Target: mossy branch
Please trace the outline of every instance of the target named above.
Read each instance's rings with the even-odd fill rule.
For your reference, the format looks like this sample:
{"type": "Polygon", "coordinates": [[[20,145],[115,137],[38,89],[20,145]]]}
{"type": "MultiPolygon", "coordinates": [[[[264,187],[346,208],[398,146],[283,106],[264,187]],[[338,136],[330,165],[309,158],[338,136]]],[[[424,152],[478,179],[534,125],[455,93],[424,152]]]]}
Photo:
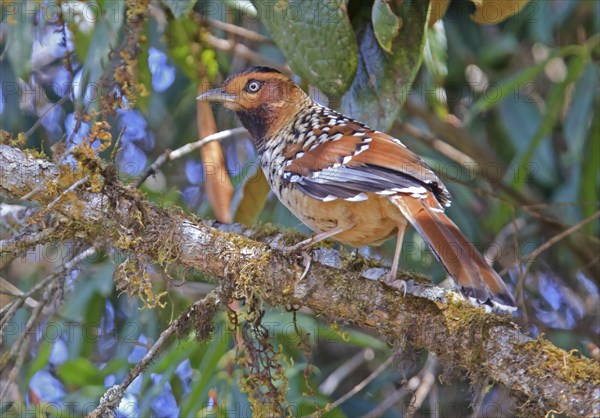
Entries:
{"type": "MultiPolygon", "coordinates": [[[[305,261],[301,254],[291,257],[267,244],[285,240],[279,231],[250,230],[238,225],[221,225],[191,218],[178,211],[161,208],[149,203],[133,188],[129,188],[107,177],[101,192],[93,193],[85,183],[73,191],[78,199],[59,199],[52,209],[74,220],[66,226],[73,235],[87,234],[89,242],[115,246],[122,250],[143,254],[163,263],[176,263],[195,268],[219,279],[223,287],[229,286],[249,295],[259,296],[273,307],[307,306],[317,313],[373,329],[384,336],[430,350],[447,367],[465,372],[472,379],[490,378],[506,387],[520,403],[522,415],[542,416],[551,409],[572,416],[597,416],[600,411],[600,365],[593,361],[560,349],[543,339],[533,339],[525,335],[508,318],[496,316],[462,302],[453,293],[422,283],[418,276],[406,274],[404,278],[412,283],[406,297],[379,282],[365,278],[377,271],[369,261],[346,263],[337,251],[324,249],[313,252],[311,265],[305,275],[305,261]]],[[[20,198],[38,188],[30,199],[44,205],[53,202],[61,192],[55,186],[63,171],[50,162],[9,146],[0,145],[0,192],[20,198]]],[[[73,183],[86,174],[74,175],[73,183]]]]}

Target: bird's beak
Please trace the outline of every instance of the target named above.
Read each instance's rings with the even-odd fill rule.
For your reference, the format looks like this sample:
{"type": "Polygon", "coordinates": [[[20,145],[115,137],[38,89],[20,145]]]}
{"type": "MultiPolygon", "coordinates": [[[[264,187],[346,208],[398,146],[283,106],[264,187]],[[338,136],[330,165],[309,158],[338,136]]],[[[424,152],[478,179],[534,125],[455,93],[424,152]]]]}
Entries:
{"type": "Polygon", "coordinates": [[[236,94],[226,92],[223,88],[217,88],[205,92],[198,96],[196,100],[203,101],[213,101],[225,103],[230,102],[237,103],[239,100],[239,96],[236,94]]]}

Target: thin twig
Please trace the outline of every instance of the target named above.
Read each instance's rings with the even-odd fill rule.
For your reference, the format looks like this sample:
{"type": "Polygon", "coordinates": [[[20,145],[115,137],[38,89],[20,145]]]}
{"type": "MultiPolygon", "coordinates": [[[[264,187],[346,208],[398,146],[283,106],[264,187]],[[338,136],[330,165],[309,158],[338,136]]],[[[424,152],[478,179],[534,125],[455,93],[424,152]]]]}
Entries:
{"type": "Polygon", "coordinates": [[[74,183],[65,190],[57,197],[51,202],[47,205],[47,209],[50,209],[56,205],[60,200],[60,199],[68,193],[74,190],[78,187],[84,183],[89,180],[89,175],[85,176],[74,183]]]}
{"type": "Polygon", "coordinates": [[[56,102],[51,105],[41,116],[39,116],[37,120],[32,126],[29,130],[24,133],[25,137],[29,137],[38,129],[42,122],[45,117],[53,110],[58,106],[62,105],[70,96],[70,91],[71,91],[70,87],[68,92],[56,102]]]}
{"type": "Polygon", "coordinates": [[[482,416],[482,409],[484,405],[484,400],[486,395],[488,391],[489,383],[489,379],[483,379],[476,384],[479,386],[479,390],[474,394],[474,397],[471,403],[472,405],[472,412],[469,418],[478,418],[482,416]]]}
{"type": "Polygon", "coordinates": [[[218,304],[218,296],[216,291],[211,291],[206,297],[199,301],[197,301],[172,322],[169,327],[162,332],[157,340],[140,361],[130,371],[121,384],[115,384],[105,392],[95,410],[88,414],[86,418],[93,418],[109,416],[119,404],[129,386],[148,366],[153,361],[163,348],[169,338],[178,331],[182,323],[187,321],[191,312],[199,307],[208,303],[218,304]]]}
{"type": "MultiPolygon", "coordinates": [[[[6,254],[10,253],[18,255],[21,252],[38,244],[46,242],[58,229],[54,227],[47,227],[36,233],[23,233],[5,240],[0,240],[0,255],[4,256],[6,254]]],[[[4,267],[5,261],[0,260],[0,267],[4,267]]]]}
{"type": "MultiPolygon", "coordinates": [[[[46,312],[44,308],[50,304],[50,310],[56,310],[59,306],[57,302],[60,298],[62,291],[61,281],[53,281],[44,293],[44,296],[33,310],[29,319],[23,331],[19,336],[13,345],[8,355],[4,356],[0,362],[0,373],[2,373],[8,364],[8,360],[16,356],[15,364],[8,374],[5,384],[0,390],[0,399],[5,399],[7,394],[8,389],[18,376],[25,359],[29,354],[29,350],[24,350],[23,347],[32,345],[28,342],[37,334],[33,330],[34,326],[39,323],[39,319],[42,313],[50,315],[54,312],[46,312]]],[[[79,262],[95,251],[95,247],[90,247],[66,263],[61,267],[60,274],[67,274],[76,267],[79,262]]],[[[2,321],[6,324],[5,317],[2,321]]],[[[26,300],[22,296],[21,301],[26,300]]],[[[0,332],[4,329],[1,327],[0,332]]]]}
{"type": "Polygon", "coordinates": [[[206,38],[207,43],[214,48],[220,50],[242,57],[253,63],[267,65],[278,70],[283,73],[290,74],[291,72],[287,66],[282,66],[272,61],[257,53],[248,47],[240,43],[233,41],[216,37],[213,35],[209,34],[206,38]]]}
{"type": "Polygon", "coordinates": [[[195,142],[189,143],[171,152],[170,155],[169,160],[174,160],[192,152],[193,151],[204,146],[205,145],[210,142],[223,140],[236,135],[245,133],[248,131],[244,128],[240,127],[239,128],[235,128],[218,132],[210,135],[202,139],[195,142]]]}
{"type": "MultiPolygon", "coordinates": [[[[33,329],[37,325],[42,314],[50,316],[57,310],[62,299],[62,281],[57,280],[50,283],[43,296],[33,310],[24,329],[13,344],[9,352],[0,359],[0,374],[3,374],[4,370],[8,364],[9,360],[16,357],[15,364],[9,373],[4,385],[0,390],[0,399],[6,399],[8,389],[16,379],[20,371],[25,359],[29,354],[29,350],[22,349],[25,347],[32,347],[30,342],[37,334],[33,329]],[[48,309],[45,308],[49,305],[48,309]]],[[[89,248],[73,258],[62,266],[60,275],[69,273],[82,260],[91,252],[89,248]]],[[[3,324],[8,323],[12,318],[8,319],[8,321],[5,316],[2,320],[3,324]]],[[[24,302],[27,298],[23,294],[20,300],[24,302]]],[[[0,330],[3,331],[3,325],[0,330]]]]}
{"type": "Polygon", "coordinates": [[[210,25],[210,26],[241,37],[249,41],[260,43],[274,44],[273,40],[263,35],[256,32],[243,27],[209,18],[203,20],[210,25]]]}
{"type": "Polygon", "coordinates": [[[173,151],[167,150],[162,154],[148,167],[144,171],[135,185],[138,187],[151,175],[155,173],[160,167],[168,161],[171,161],[190,153],[195,150],[202,147],[208,143],[214,141],[220,141],[239,134],[245,133],[247,132],[245,128],[236,128],[232,129],[221,131],[191,143],[188,143],[181,147],[173,151]]]}
{"type": "Polygon", "coordinates": [[[325,395],[331,395],[336,389],[341,382],[342,382],[361,365],[366,361],[372,360],[374,356],[374,352],[371,348],[367,348],[360,351],[329,375],[318,388],[320,392],[325,395]]]}
{"type": "MultiPolygon", "coordinates": [[[[366,378],[358,384],[351,390],[338,399],[332,403],[328,405],[328,410],[332,410],[338,407],[343,403],[359,392],[367,385],[377,377],[391,364],[393,360],[393,356],[391,356],[380,365],[366,378]]],[[[315,413],[308,416],[309,417],[314,417],[318,416],[318,413],[315,413]]]]}
{"type": "Polygon", "coordinates": [[[592,215],[553,237],[540,246],[535,250],[524,258],[528,262],[532,261],[542,253],[548,249],[553,245],[577,231],[587,224],[599,218],[600,218],[600,210],[592,215]]]}
{"type": "Polygon", "coordinates": [[[585,219],[579,222],[560,233],[554,236],[522,259],[522,260],[517,261],[510,266],[504,269],[500,274],[501,275],[506,274],[508,270],[521,262],[525,262],[531,265],[534,260],[542,253],[548,249],[552,246],[580,229],[584,226],[593,221],[600,218],[600,210],[592,215],[585,219]]]}
{"type": "Polygon", "coordinates": [[[426,398],[435,382],[435,372],[437,365],[437,360],[434,354],[430,352],[427,361],[427,365],[423,371],[419,374],[420,382],[408,406],[405,418],[412,418],[419,409],[426,398]]]}
{"type": "Polygon", "coordinates": [[[44,187],[43,185],[39,185],[31,190],[31,191],[24,195],[20,198],[21,201],[25,201],[28,200],[44,189],[44,187]]]}
{"type": "MultiPolygon", "coordinates": [[[[6,40],[4,43],[4,49],[0,54],[0,62],[4,60],[11,46],[10,44],[11,42],[11,36],[6,36],[6,40]]],[[[9,31],[5,31],[8,33],[9,33],[9,31]]]]}
{"type": "Polygon", "coordinates": [[[114,163],[115,160],[117,155],[120,143],[124,134],[126,130],[126,126],[124,126],[121,130],[114,144],[113,150],[112,150],[109,161],[113,163],[114,163]]]}
{"type": "Polygon", "coordinates": [[[412,124],[406,122],[398,124],[398,128],[416,139],[424,143],[448,158],[468,168],[478,165],[476,161],[468,155],[446,142],[431,134],[424,132],[412,124]]]}
{"type": "Polygon", "coordinates": [[[442,138],[448,143],[467,155],[471,157],[481,165],[484,166],[491,163],[501,165],[494,154],[490,149],[483,146],[464,128],[458,127],[451,123],[441,119],[416,99],[408,99],[402,109],[409,114],[422,120],[432,132],[442,138]]]}
{"type": "Polygon", "coordinates": [[[31,308],[35,308],[38,306],[39,302],[32,298],[28,297],[24,297],[24,293],[17,287],[0,276],[0,288],[4,290],[0,290],[0,294],[8,295],[14,298],[23,298],[26,306],[31,308]]]}
{"type": "Polygon", "coordinates": [[[6,399],[7,395],[8,389],[16,379],[24,362],[25,358],[28,354],[29,350],[24,350],[23,347],[31,347],[30,341],[37,333],[33,331],[34,326],[36,325],[45,307],[52,301],[56,299],[55,295],[59,287],[58,282],[53,282],[45,292],[44,296],[33,310],[23,331],[12,346],[8,354],[0,360],[0,374],[4,375],[4,371],[10,359],[16,357],[15,363],[8,374],[5,384],[0,390],[0,399],[6,399]]]}
{"type": "Polygon", "coordinates": [[[519,230],[523,228],[526,224],[525,220],[521,218],[513,220],[497,233],[491,245],[488,246],[483,255],[488,264],[492,265],[500,255],[504,246],[509,238],[518,236],[519,230]]]}
{"type": "MultiPolygon", "coordinates": [[[[13,384],[16,380],[20,372],[25,361],[26,356],[30,350],[20,350],[19,355],[16,359],[14,365],[3,381],[3,385],[0,386],[0,399],[7,399],[8,392],[13,384]]],[[[42,301],[34,310],[30,319],[30,321],[41,311],[46,303],[46,301],[42,301]]],[[[27,333],[21,335],[25,335],[22,341],[30,340],[36,333],[26,329],[27,333]]],[[[4,369],[6,363],[0,362],[0,370],[4,369]]],[[[8,361],[8,359],[2,359],[2,361],[8,361]]]]}
{"type": "MultiPolygon", "coordinates": [[[[436,364],[436,360],[434,355],[430,353],[426,363],[421,370],[406,383],[388,396],[376,407],[363,416],[363,418],[373,418],[380,417],[398,401],[411,392],[415,392],[415,396],[413,397],[414,405],[421,405],[428,392],[423,390],[419,392],[419,389],[425,385],[429,385],[427,389],[431,389],[430,380],[435,380],[433,375],[436,364]],[[418,391],[420,395],[415,399],[418,391]]],[[[407,414],[408,417],[410,410],[410,403],[407,414]]]]}
{"type": "Polygon", "coordinates": [[[67,274],[86,258],[96,253],[96,248],[92,246],[82,252],[67,262],[56,271],[45,278],[28,291],[24,293],[10,304],[3,308],[4,311],[8,307],[9,307],[7,312],[3,315],[0,321],[0,339],[2,341],[5,324],[9,322],[17,311],[23,304],[26,300],[36,292],[47,286],[54,281],[54,280],[62,275],[67,274]]]}
{"type": "Polygon", "coordinates": [[[397,402],[407,395],[409,392],[408,385],[404,385],[399,388],[386,397],[385,399],[372,410],[366,414],[361,417],[363,418],[375,418],[381,416],[397,402]]]}

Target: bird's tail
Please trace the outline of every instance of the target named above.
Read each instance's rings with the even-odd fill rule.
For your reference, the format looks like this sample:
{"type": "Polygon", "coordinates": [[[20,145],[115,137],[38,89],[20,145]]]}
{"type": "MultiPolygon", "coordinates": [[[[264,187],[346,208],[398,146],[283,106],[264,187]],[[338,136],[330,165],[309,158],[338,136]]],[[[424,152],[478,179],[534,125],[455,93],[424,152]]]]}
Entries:
{"type": "Polygon", "coordinates": [[[513,296],[499,275],[487,263],[480,253],[460,231],[451,219],[446,216],[433,195],[429,195],[424,199],[398,196],[389,198],[398,207],[404,216],[417,231],[460,288],[462,293],[474,303],[511,311],[517,309],[513,296]]]}

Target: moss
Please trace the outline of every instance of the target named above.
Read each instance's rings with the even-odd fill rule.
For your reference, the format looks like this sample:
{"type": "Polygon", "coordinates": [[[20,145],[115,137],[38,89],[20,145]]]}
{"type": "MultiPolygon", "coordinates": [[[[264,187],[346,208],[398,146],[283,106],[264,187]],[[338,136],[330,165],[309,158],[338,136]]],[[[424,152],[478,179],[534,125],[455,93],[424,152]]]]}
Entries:
{"type": "Polygon", "coordinates": [[[181,253],[181,247],[179,242],[175,239],[180,223],[180,218],[169,211],[164,211],[158,212],[153,210],[145,211],[135,211],[132,221],[136,223],[139,228],[143,228],[145,238],[139,245],[149,253],[154,255],[154,257],[159,264],[163,266],[177,262],[181,253]]]}
{"type": "Polygon", "coordinates": [[[256,224],[252,229],[251,233],[249,237],[257,241],[265,241],[276,236],[281,232],[281,228],[271,223],[263,223],[261,224],[256,224]]]}
{"type": "Polygon", "coordinates": [[[595,386],[600,386],[600,364],[591,359],[577,355],[575,350],[567,352],[555,346],[540,336],[538,339],[519,345],[519,349],[523,351],[523,355],[530,355],[534,357],[540,358],[541,362],[538,367],[533,367],[527,370],[533,375],[544,379],[548,374],[561,376],[564,381],[571,384],[580,383],[590,383],[595,386]]]}
{"type": "Polygon", "coordinates": [[[155,308],[157,307],[164,308],[167,304],[161,300],[168,292],[155,293],[153,290],[153,284],[149,272],[149,264],[145,257],[136,254],[132,254],[116,268],[113,276],[118,290],[125,292],[131,296],[136,296],[140,298],[143,303],[143,308],[155,308]]]}
{"type": "Polygon", "coordinates": [[[21,132],[17,134],[17,138],[13,137],[12,133],[8,132],[4,130],[0,130],[0,143],[2,144],[12,146],[10,147],[23,148],[25,145],[27,140],[27,136],[21,132]]]}
{"type": "Polygon", "coordinates": [[[48,156],[45,154],[43,150],[31,149],[24,149],[23,152],[26,155],[36,159],[42,159],[47,160],[48,156]]]}
{"type": "Polygon", "coordinates": [[[306,239],[307,237],[299,231],[295,229],[289,228],[284,228],[286,229],[280,230],[281,234],[281,242],[285,245],[294,245],[306,239]]]}
{"type": "Polygon", "coordinates": [[[447,296],[448,302],[445,308],[445,316],[447,320],[446,324],[453,333],[457,332],[460,329],[479,329],[484,339],[488,334],[490,329],[498,326],[515,327],[509,316],[489,315],[484,308],[477,308],[459,296],[449,292],[447,296]]]}
{"type": "Polygon", "coordinates": [[[371,268],[384,267],[384,263],[380,261],[373,258],[367,258],[356,252],[352,252],[340,251],[339,253],[342,260],[342,267],[344,270],[348,270],[356,272],[360,272],[371,268]]]}
{"type": "Polygon", "coordinates": [[[238,235],[216,231],[215,236],[216,241],[226,240],[228,250],[222,253],[222,257],[230,261],[229,270],[233,272],[237,272],[236,284],[236,288],[234,292],[234,297],[239,298],[245,298],[249,300],[255,297],[264,297],[263,290],[268,286],[256,286],[257,283],[265,280],[265,267],[270,261],[270,251],[264,251],[263,245],[258,243],[255,245],[249,244],[248,240],[238,235]],[[250,257],[241,257],[240,254],[250,253],[250,257]],[[257,293],[254,292],[258,289],[257,293]]]}
{"type": "Polygon", "coordinates": [[[187,311],[179,317],[180,323],[177,330],[179,336],[187,335],[193,329],[195,332],[196,341],[201,342],[212,338],[214,331],[214,324],[215,316],[218,310],[218,300],[215,293],[213,292],[207,295],[200,303],[196,303],[190,307],[187,311]]]}
{"type": "MultiPolygon", "coordinates": [[[[462,353],[461,357],[470,364],[464,365],[470,372],[470,377],[475,380],[484,377],[477,375],[476,371],[480,369],[479,365],[486,360],[487,352],[485,346],[489,336],[490,330],[499,326],[512,327],[516,326],[509,319],[496,315],[487,314],[484,309],[475,307],[457,295],[450,293],[448,295],[448,304],[443,306],[444,311],[443,315],[445,319],[444,325],[448,328],[447,332],[451,335],[465,335],[463,330],[471,330],[471,334],[467,335],[468,340],[464,341],[461,345],[463,350],[469,351],[462,353]]],[[[444,374],[449,377],[453,375],[454,371],[450,369],[444,374]]],[[[451,353],[438,353],[441,357],[454,355],[451,353]]],[[[448,364],[452,364],[451,360],[448,364]]]]}

